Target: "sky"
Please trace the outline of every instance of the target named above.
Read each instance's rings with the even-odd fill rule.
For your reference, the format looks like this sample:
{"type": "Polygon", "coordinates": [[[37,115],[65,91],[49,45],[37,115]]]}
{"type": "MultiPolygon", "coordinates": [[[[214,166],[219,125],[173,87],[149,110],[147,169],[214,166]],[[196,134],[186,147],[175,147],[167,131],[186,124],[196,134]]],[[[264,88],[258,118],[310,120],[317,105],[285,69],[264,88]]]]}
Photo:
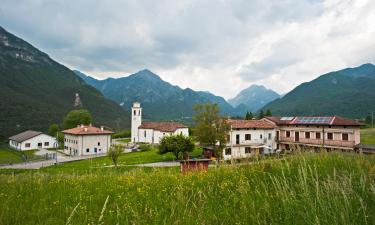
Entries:
{"type": "Polygon", "coordinates": [[[110,0],[103,1],[82,0],[1,0],[0,9],[0,26],[29,42],[56,60],[72,69],[76,69],[100,79],[126,76],[146,68],[159,75],[163,79],[179,87],[210,92],[228,99],[233,97],[243,89],[253,84],[263,85],[281,94],[289,91],[303,82],[307,82],[327,72],[358,66],[365,63],[375,63],[375,1],[371,0],[204,0],[110,0]]]}

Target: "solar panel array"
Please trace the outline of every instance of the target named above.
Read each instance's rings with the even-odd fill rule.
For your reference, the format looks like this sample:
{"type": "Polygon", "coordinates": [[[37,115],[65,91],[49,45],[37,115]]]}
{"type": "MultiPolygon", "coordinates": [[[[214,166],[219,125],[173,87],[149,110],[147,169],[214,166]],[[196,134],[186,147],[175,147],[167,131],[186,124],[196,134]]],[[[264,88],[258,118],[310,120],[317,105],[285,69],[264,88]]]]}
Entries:
{"type": "Polygon", "coordinates": [[[289,120],[293,120],[295,118],[293,117],[283,117],[279,120],[285,121],[289,120]]]}
{"type": "Polygon", "coordinates": [[[299,124],[330,124],[332,117],[299,117],[292,123],[299,124]]]}

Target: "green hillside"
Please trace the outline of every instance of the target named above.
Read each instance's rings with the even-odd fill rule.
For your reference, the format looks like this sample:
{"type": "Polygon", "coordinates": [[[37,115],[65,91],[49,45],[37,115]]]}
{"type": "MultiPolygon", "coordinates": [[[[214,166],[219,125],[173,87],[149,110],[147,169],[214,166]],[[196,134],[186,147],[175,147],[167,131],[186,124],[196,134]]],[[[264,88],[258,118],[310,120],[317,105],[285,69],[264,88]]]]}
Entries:
{"type": "Polygon", "coordinates": [[[371,113],[371,111],[375,111],[375,66],[371,64],[365,64],[355,68],[349,68],[342,70],[325,74],[310,82],[301,84],[282,98],[274,101],[266,105],[263,109],[271,109],[273,114],[282,116],[293,115],[339,115],[354,118],[363,118],[371,113]]]}
{"type": "Polygon", "coordinates": [[[107,99],[98,91],[94,88],[88,85],[79,77],[66,67],[54,61],[46,54],[40,51],[21,39],[9,33],[0,27],[0,128],[0,139],[27,129],[33,129],[42,131],[46,131],[48,127],[51,123],[60,123],[64,115],[73,108],[75,93],[79,93],[84,108],[88,109],[92,114],[94,124],[103,124],[117,129],[128,126],[129,122],[129,117],[122,108],[115,103],[107,99]]]}

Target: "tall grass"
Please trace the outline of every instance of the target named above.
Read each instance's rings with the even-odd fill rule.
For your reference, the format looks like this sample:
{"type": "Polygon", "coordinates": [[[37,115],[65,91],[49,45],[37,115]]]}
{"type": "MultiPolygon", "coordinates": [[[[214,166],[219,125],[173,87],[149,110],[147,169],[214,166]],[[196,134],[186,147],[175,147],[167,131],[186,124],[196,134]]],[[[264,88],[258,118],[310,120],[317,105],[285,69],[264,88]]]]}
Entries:
{"type": "Polygon", "coordinates": [[[216,168],[210,168],[208,172],[181,174],[174,170],[159,169],[146,172],[140,168],[122,172],[113,169],[80,174],[38,172],[0,175],[0,224],[148,224],[375,224],[375,157],[369,156],[319,153],[290,156],[285,159],[260,161],[246,166],[227,165],[216,168]]]}

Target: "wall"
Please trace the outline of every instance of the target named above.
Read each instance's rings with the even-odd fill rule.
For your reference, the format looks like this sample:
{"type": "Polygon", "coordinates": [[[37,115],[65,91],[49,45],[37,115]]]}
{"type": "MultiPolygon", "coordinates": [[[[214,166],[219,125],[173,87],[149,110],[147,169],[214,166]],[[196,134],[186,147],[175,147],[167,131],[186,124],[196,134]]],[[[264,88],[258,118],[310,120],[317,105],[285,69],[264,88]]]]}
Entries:
{"type": "Polygon", "coordinates": [[[159,144],[162,137],[169,135],[175,135],[182,134],[185,136],[189,136],[189,133],[188,128],[180,128],[173,132],[164,132],[156,130],[150,129],[139,129],[138,133],[139,135],[139,142],[144,142],[148,143],[159,144]],[[146,138],[145,135],[145,131],[146,133],[146,138]]]}
{"type": "Polygon", "coordinates": [[[224,150],[223,155],[225,160],[233,158],[244,158],[252,156],[257,151],[255,146],[266,146],[269,148],[262,148],[261,150],[264,154],[268,154],[272,153],[276,150],[277,144],[275,140],[276,136],[276,129],[246,129],[236,130],[234,129],[229,132],[230,139],[227,144],[227,148],[231,148],[231,155],[226,155],[224,150]],[[245,147],[252,147],[251,153],[245,153],[245,147]],[[245,140],[245,134],[251,134],[251,140],[245,140]],[[236,135],[240,135],[239,144],[236,144],[236,135]],[[271,134],[270,138],[269,138],[268,134],[271,134]]]}
{"type": "Polygon", "coordinates": [[[57,143],[55,138],[45,134],[41,134],[34,137],[20,143],[19,142],[17,147],[10,141],[9,143],[10,147],[14,148],[21,151],[28,150],[38,149],[38,143],[42,143],[42,147],[40,148],[52,148],[57,147],[57,143]],[[26,147],[27,142],[28,143],[30,143],[30,147],[26,147]],[[50,143],[47,146],[46,144],[45,146],[46,142],[50,143]]]}
{"type": "Polygon", "coordinates": [[[107,153],[110,147],[111,143],[111,139],[110,135],[72,135],[66,134],[64,139],[68,140],[63,143],[65,143],[65,147],[64,151],[65,153],[73,156],[78,155],[80,156],[87,155],[103,154],[107,153]],[[88,148],[88,153],[87,151],[88,148]],[[96,153],[95,151],[96,148],[96,153]]]}

